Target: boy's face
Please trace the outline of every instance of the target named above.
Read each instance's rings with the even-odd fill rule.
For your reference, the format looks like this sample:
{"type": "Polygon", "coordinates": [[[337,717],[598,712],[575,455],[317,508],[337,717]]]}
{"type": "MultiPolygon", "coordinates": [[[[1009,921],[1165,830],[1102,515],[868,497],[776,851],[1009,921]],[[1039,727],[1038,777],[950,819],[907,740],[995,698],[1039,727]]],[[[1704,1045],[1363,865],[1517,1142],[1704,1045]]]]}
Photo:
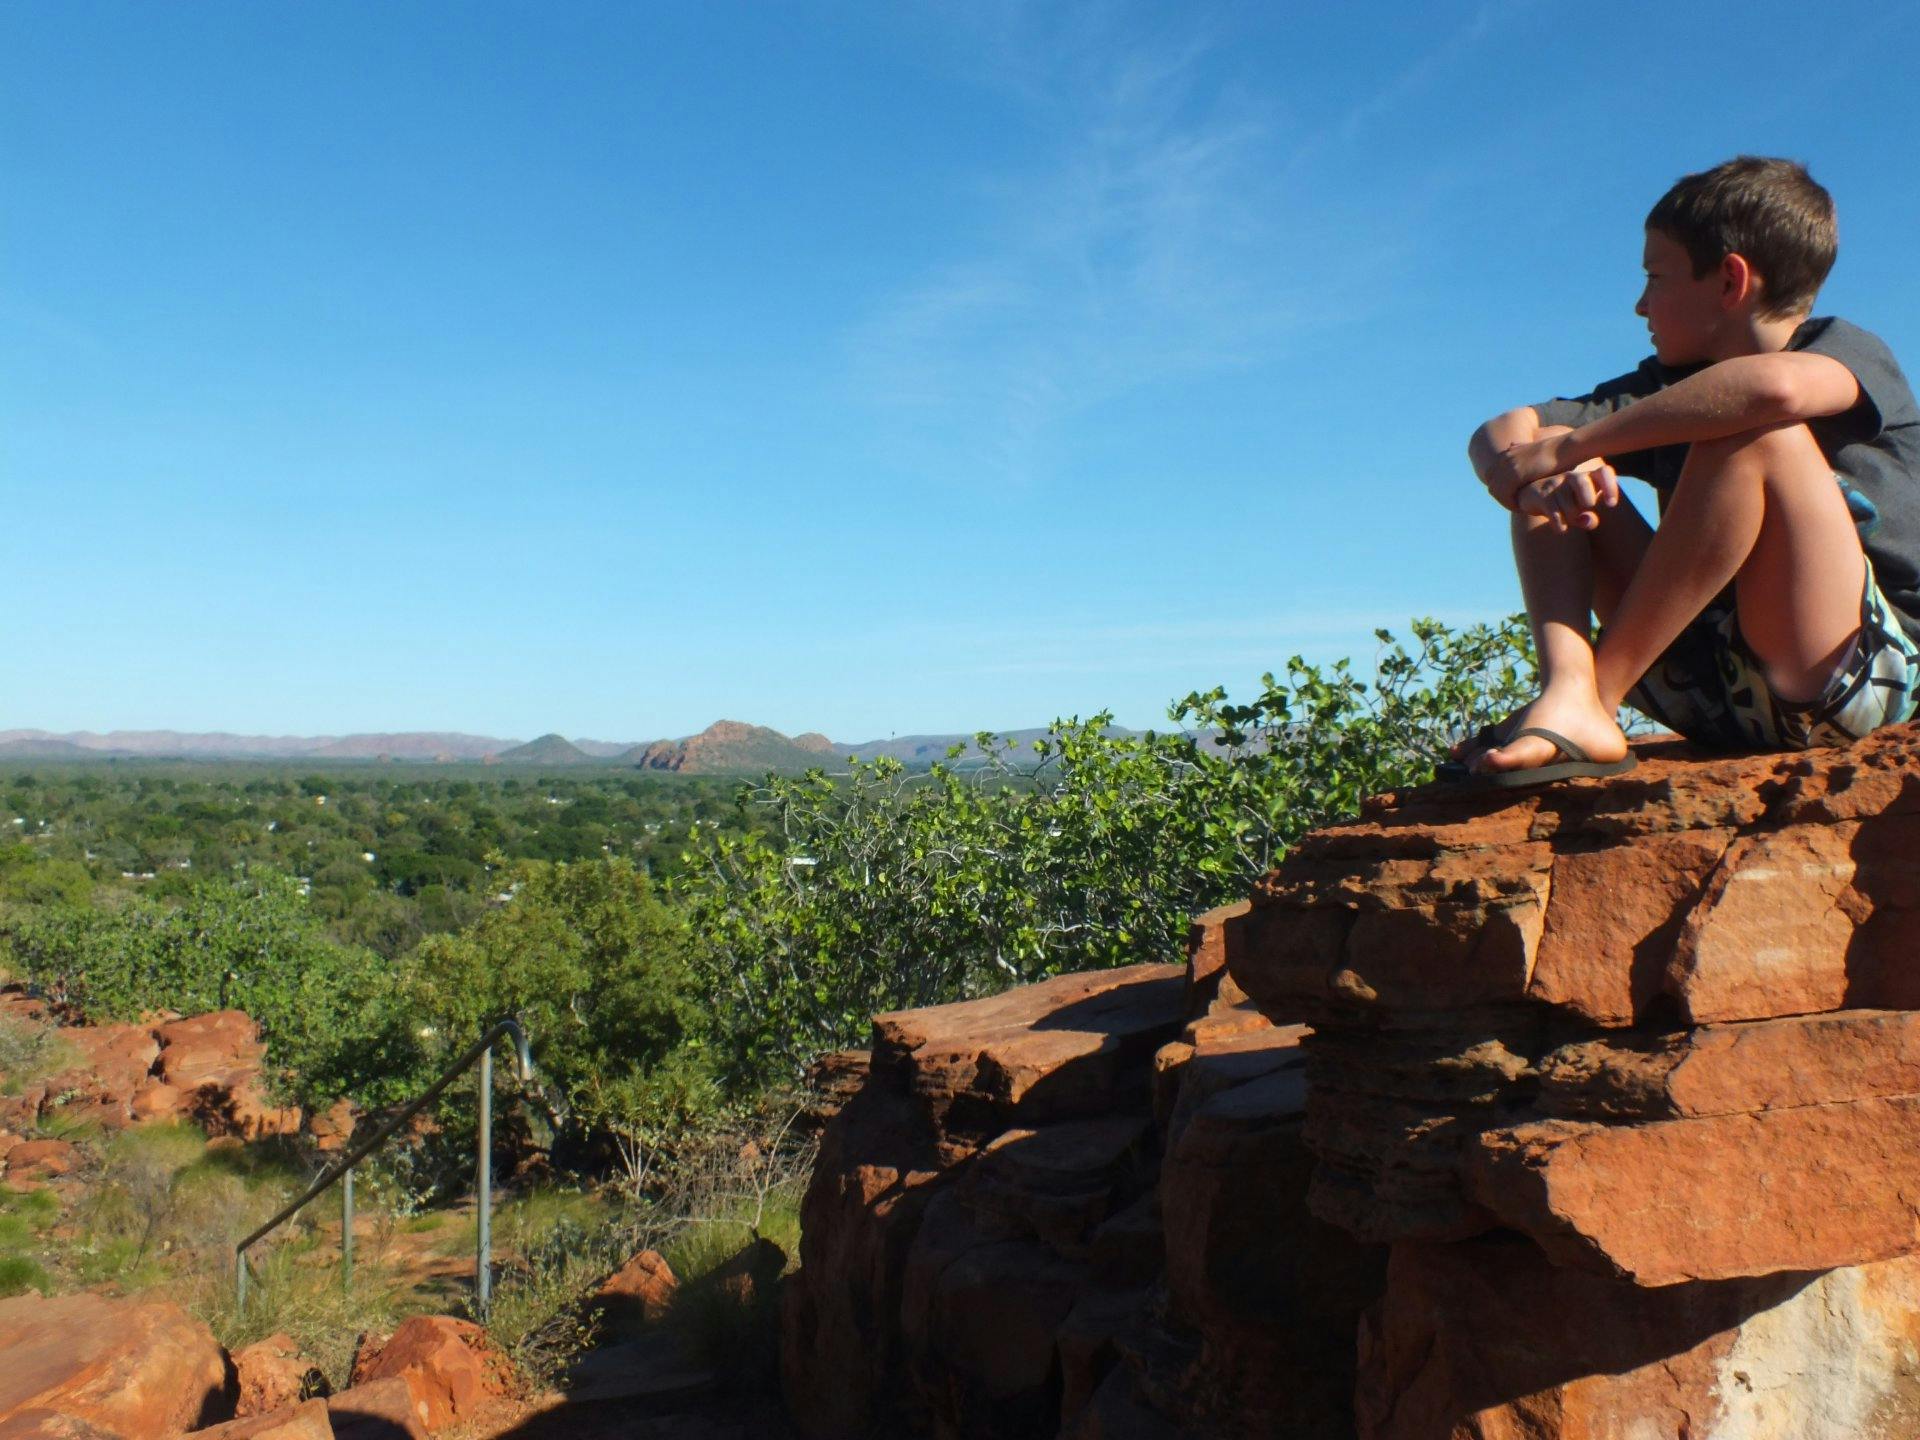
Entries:
{"type": "Polygon", "coordinates": [[[1726,317],[1723,278],[1717,269],[1695,279],[1693,262],[1682,244],[1651,228],[1646,233],[1644,263],[1647,279],[1634,313],[1646,318],[1658,360],[1667,365],[1688,365],[1712,359],[1715,339],[1726,317]]]}

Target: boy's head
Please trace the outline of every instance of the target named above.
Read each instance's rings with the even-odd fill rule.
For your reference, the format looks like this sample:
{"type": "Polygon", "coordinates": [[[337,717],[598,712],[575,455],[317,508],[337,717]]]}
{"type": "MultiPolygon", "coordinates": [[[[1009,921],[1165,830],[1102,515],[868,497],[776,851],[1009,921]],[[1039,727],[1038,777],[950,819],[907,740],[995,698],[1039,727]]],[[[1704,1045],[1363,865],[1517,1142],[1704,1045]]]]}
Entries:
{"type": "MultiPolygon", "coordinates": [[[[1680,180],[1657,202],[1647,217],[1650,289],[1639,308],[1654,321],[1656,256],[1670,269],[1683,258],[1689,275],[1668,277],[1727,292],[1723,282],[1744,272],[1749,278],[1753,314],[1766,320],[1806,316],[1837,255],[1837,229],[1831,196],[1796,161],[1743,156],[1680,180]]],[[[1670,338],[1684,349],[1686,337],[1675,333],[1670,338]]],[[[1679,361],[1703,356],[1665,355],[1679,361]]],[[[1676,322],[1670,329],[1689,328],[1676,322]]]]}

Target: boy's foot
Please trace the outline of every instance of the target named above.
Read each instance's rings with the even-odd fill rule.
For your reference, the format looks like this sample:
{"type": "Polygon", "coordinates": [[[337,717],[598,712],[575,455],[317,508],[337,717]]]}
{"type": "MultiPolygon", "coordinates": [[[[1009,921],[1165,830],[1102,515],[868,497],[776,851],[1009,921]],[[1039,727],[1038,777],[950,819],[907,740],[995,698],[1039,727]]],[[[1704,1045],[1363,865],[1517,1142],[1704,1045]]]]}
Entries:
{"type": "Polygon", "coordinates": [[[1554,742],[1540,735],[1518,735],[1519,730],[1534,728],[1548,730],[1573,741],[1593,762],[1610,763],[1624,759],[1628,750],[1627,739],[1615,720],[1600,704],[1597,696],[1546,693],[1525,707],[1501,727],[1501,734],[1514,734],[1516,739],[1479,752],[1467,762],[1475,774],[1537,769],[1563,758],[1554,742]]]}
{"type": "Polygon", "coordinates": [[[1522,724],[1518,717],[1520,712],[1515,712],[1497,723],[1483,724],[1475,733],[1456,742],[1448,749],[1451,760],[1467,766],[1481,754],[1504,743],[1506,737],[1522,724]]]}

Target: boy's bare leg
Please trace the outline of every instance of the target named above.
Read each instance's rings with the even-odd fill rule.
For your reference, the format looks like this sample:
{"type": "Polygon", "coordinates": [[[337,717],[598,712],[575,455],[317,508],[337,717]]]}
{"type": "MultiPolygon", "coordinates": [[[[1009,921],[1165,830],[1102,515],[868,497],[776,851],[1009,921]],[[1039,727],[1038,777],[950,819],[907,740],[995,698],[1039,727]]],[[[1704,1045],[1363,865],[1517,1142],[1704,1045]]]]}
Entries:
{"type": "MultiPolygon", "coordinates": [[[[1597,512],[1596,529],[1559,531],[1545,518],[1515,512],[1512,518],[1513,547],[1524,600],[1530,619],[1542,685],[1541,695],[1513,716],[1509,730],[1536,724],[1565,736],[1599,760],[1619,759],[1627,744],[1611,712],[1597,709],[1596,655],[1589,639],[1591,613],[1609,620],[1639,566],[1654,532],[1629,501],[1622,499],[1617,506],[1597,512]]],[[[1549,761],[1552,747],[1546,742],[1530,738],[1490,752],[1476,769],[1524,768],[1549,761]],[[1516,766],[1491,759],[1512,751],[1526,757],[1516,766]]]]}
{"type": "MultiPolygon", "coordinates": [[[[1548,613],[1559,676],[1547,669],[1546,641],[1542,641],[1543,693],[1524,713],[1526,723],[1552,728],[1580,744],[1619,735],[1612,717],[1625,695],[1687,624],[1731,581],[1736,581],[1741,635],[1766,668],[1769,684],[1782,699],[1803,700],[1817,697],[1857,634],[1865,572],[1857,531],[1829,464],[1804,425],[1790,425],[1693,445],[1672,499],[1615,609],[1584,685],[1576,683],[1578,659],[1561,634],[1565,615],[1548,613]]],[[[1535,737],[1487,752],[1475,765],[1486,770],[1528,768],[1552,761],[1551,745],[1535,737]]],[[[1624,737],[1588,752],[1602,761],[1624,754],[1624,737]]]]}

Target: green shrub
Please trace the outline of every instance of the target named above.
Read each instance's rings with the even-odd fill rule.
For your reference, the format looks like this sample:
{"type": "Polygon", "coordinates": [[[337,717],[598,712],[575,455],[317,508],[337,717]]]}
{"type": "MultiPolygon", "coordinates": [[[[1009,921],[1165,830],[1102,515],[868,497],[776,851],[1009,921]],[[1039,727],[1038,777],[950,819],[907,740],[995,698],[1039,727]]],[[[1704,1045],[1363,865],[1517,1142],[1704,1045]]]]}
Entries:
{"type": "Polygon", "coordinates": [[[357,1261],[351,1288],[343,1285],[338,1266],[305,1263],[300,1245],[263,1245],[250,1252],[252,1278],[244,1311],[236,1307],[231,1262],[220,1272],[201,1270],[192,1307],[210,1326],[221,1343],[231,1351],[279,1332],[291,1336],[300,1352],[312,1359],[336,1389],[347,1386],[357,1337],[364,1332],[389,1330],[420,1307],[401,1292],[391,1271],[370,1257],[357,1261]]]}
{"type": "Polygon", "coordinates": [[[0,1016],[0,1094],[17,1094],[33,1081],[71,1066],[78,1057],[72,1046],[61,1037],[57,1029],[8,1016],[0,1016]]]}
{"type": "MultiPolygon", "coordinates": [[[[427,936],[409,958],[406,979],[408,1012],[418,1019],[436,1067],[448,1060],[502,1015],[517,1015],[527,1027],[539,1073],[533,1097],[546,1123],[572,1131],[613,1124],[677,1123],[707,1105],[710,1088],[697,1047],[701,1019],[683,922],[656,897],[646,876],[624,859],[567,863],[531,863],[514,868],[504,881],[513,897],[459,935],[427,936]]],[[[508,1066],[498,1066],[499,1084],[509,1087],[508,1066]]]]}
{"type": "Polygon", "coordinates": [[[770,778],[748,798],[765,815],[764,835],[698,832],[678,892],[688,904],[702,980],[728,1042],[736,1082],[749,1087],[796,1075],[817,1052],[860,1040],[873,1012],[961,999],[1062,972],[1178,957],[1190,915],[1243,894],[1305,831],[1355,813],[1366,796],[1425,779],[1451,743],[1529,696],[1532,665],[1520,618],[1455,633],[1432,621],[1416,621],[1411,652],[1385,632],[1374,679],[1363,682],[1344,660],[1324,669],[1296,658],[1246,704],[1229,704],[1221,690],[1191,694],[1170,711],[1178,732],[1117,735],[1105,715],[1058,723],[1025,764],[1012,746],[984,733],[975,742],[987,763],[914,776],[894,761],[855,764],[847,777],[770,778]]]}
{"type": "Polygon", "coordinates": [[[133,897],[114,910],[67,905],[14,908],[0,915],[0,952],[9,966],[96,1021],[129,1020],[160,1007],[194,1015],[226,1005],[244,1009],[259,1023],[273,1059],[295,1098],[312,1106],[348,1093],[371,1105],[410,1093],[418,1079],[419,1056],[387,962],[370,951],[336,944],[327,938],[290,877],[260,871],[246,876],[194,881],[177,904],[133,897]]]}
{"type": "Polygon", "coordinates": [[[592,1346],[598,1331],[598,1319],[587,1303],[595,1287],[624,1257],[618,1254],[612,1229],[604,1224],[591,1228],[571,1219],[559,1218],[500,1264],[487,1323],[488,1332],[514,1367],[524,1392],[535,1393],[553,1385],[579,1355],[592,1346]]]}

